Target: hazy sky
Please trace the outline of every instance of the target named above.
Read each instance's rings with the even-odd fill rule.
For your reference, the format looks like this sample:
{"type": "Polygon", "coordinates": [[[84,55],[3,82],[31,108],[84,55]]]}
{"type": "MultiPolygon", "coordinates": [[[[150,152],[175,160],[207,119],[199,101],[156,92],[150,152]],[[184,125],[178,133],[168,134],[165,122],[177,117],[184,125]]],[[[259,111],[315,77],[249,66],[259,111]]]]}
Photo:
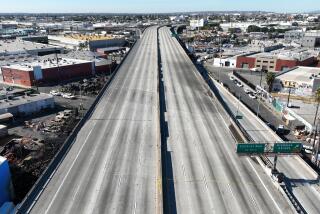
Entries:
{"type": "Polygon", "coordinates": [[[117,12],[115,13],[122,12],[170,12],[193,11],[240,10],[258,10],[280,12],[305,12],[317,10],[320,10],[320,0],[49,0],[0,0],[0,12],[42,12],[46,13],[55,12],[117,12]]]}

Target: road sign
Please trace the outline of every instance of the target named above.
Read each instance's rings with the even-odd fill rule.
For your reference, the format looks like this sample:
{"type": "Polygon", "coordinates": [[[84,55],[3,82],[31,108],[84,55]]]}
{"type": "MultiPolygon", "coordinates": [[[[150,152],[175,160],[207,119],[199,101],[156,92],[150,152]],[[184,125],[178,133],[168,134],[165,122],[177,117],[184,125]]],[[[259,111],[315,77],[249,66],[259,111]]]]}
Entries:
{"type": "Polygon", "coordinates": [[[276,153],[300,153],[302,148],[302,144],[300,143],[292,142],[288,142],[290,143],[275,143],[273,148],[273,152],[276,153]]]}
{"type": "Polygon", "coordinates": [[[242,154],[255,154],[259,153],[260,154],[264,153],[265,149],[265,144],[255,144],[249,143],[247,144],[237,144],[237,153],[242,154]]]}
{"type": "Polygon", "coordinates": [[[243,119],[243,115],[236,115],[236,119],[243,119]]]}

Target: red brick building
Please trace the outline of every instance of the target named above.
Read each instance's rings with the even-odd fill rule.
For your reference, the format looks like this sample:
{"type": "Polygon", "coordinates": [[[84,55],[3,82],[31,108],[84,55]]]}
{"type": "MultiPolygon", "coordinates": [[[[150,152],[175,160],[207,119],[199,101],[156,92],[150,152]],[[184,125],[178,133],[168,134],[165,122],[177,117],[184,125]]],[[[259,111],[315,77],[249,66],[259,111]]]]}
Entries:
{"type": "Polygon", "coordinates": [[[237,68],[245,68],[250,69],[254,68],[261,69],[268,71],[283,71],[299,66],[317,66],[316,53],[308,50],[292,49],[294,50],[279,50],[272,52],[267,52],[255,54],[246,55],[237,57],[237,68]]]}
{"type": "Polygon", "coordinates": [[[56,83],[69,80],[76,78],[82,77],[89,76],[95,73],[95,69],[94,65],[91,61],[68,59],[59,59],[59,64],[58,66],[56,60],[43,60],[42,62],[22,64],[6,66],[1,67],[3,77],[3,81],[7,83],[19,85],[29,87],[36,85],[38,83],[56,83]]]}
{"type": "Polygon", "coordinates": [[[237,58],[236,67],[239,68],[246,68],[250,69],[255,68],[255,63],[256,59],[254,57],[246,56],[238,56],[237,58]]]}

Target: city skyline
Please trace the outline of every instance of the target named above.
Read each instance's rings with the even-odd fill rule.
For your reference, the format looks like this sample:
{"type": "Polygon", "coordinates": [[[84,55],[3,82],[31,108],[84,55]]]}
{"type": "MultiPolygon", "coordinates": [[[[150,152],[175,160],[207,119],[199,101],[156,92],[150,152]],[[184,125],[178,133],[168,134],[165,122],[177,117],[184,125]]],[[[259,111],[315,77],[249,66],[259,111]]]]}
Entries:
{"type": "Polygon", "coordinates": [[[275,0],[271,0],[264,2],[259,2],[252,0],[242,0],[238,1],[232,0],[205,0],[200,3],[192,0],[178,0],[174,1],[164,0],[161,1],[157,0],[136,0],[132,1],[128,0],[121,0],[116,2],[108,0],[105,1],[101,0],[93,0],[89,1],[79,0],[78,1],[72,0],[58,0],[54,2],[35,0],[29,0],[27,4],[26,2],[21,0],[13,0],[0,6],[0,13],[165,13],[180,12],[215,11],[259,11],[297,13],[310,12],[320,10],[320,1],[311,0],[299,1],[299,2],[288,0],[283,0],[280,2],[275,0]],[[286,9],[289,4],[290,9],[286,9]]]}

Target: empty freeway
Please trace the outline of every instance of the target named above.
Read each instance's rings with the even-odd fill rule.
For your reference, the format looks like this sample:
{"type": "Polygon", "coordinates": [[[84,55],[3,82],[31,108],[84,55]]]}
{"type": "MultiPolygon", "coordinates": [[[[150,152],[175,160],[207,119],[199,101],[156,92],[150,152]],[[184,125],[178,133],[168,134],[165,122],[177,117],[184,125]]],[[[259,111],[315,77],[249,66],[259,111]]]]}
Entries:
{"type": "Polygon", "coordinates": [[[158,68],[157,63],[157,27],[152,27],[145,30],[142,38],[136,43],[108,88],[91,116],[79,133],[72,147],[33,207],[31,207],[31,213],[152,213],[160,213],[162,205],[161,198],[161,186],[159,182],[161,178],[159,121],[157,83],[158,68]]]}
{"type": "MultiPolygon", "coordinates": [[[[294,213],[292,207],[276,187],[264,170],[255,159],[236,156],[235,151],[236,141],[229,130],[229,117],[219,102],[214,96],[183,49],[167,27],[158,28],[154,26],[146,29],[123,63],[90,117],[78,134],[72,146],[29,211],[35,213],[194,213],[294,213]],[[160,137],[163,132],[162,113],[167,125],[165,139],[160,137]],[[165,144],[164,156],[160,155],[161,142],[165,144]],[[165,105],[164,109],[160,108],[160,103],[165,105]],[[160,79],[157,77],[160,70],[160,79]],[[161,183],[162,175],[164,183],[161,183]]],[[[305,189],[308,195],[317,190],[307,187],[298,189],[303,196],[305,189]]],[[[280,163],[279,167],[288,167],[292,174],[297,173],[289,163],[284,165],[280,163]]],[[[266,133],[255,133],[257,140],[267,138],[266,133]]],[[[319,201],[315,193],[315,198],[308,200],[312,204],[319,201]]],[[[317,211],[317,205],[313,204],[310,211],[317,211]]],[[[306,169],[302,171],[307,177],[311,173],[306,169]]],[[[229,100],[229,104],[234,110],[234,102],[229,100]]],[[[302,201],[307,199],[305,194],[302,201]]]]}
{"type": "Polygon", "coordinates": [[[165,118],[168,124],[167,154],[165,163],[166,175],[164,187],[168,189],[164,191],[167,207],[164,208],[167,213],[292,213],[290,206],[256,162],[249,158],[240,158],[234,153],[235,141],[228,129],[228,125],[225,119],[225,114],[217,100],[212,97],[210,90],[197,72],[195,67],[175,38],[171,37],[171,33],[168,28],[164,27],[159,29],[160,46],[164,84],[166,111],[165,118]]]}

